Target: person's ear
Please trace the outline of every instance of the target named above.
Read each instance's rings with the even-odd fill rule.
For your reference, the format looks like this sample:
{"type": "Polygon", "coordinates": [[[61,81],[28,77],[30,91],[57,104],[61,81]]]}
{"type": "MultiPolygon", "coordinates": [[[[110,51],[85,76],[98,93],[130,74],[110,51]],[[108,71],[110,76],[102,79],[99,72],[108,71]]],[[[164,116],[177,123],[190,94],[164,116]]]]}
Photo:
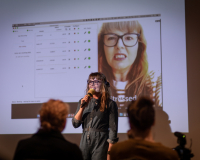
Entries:
{"type": "Polygon", "coordinates": [[[129,123],[130,129],[134,129],[134,125],[130,123],[130,120],[129,123]]]}

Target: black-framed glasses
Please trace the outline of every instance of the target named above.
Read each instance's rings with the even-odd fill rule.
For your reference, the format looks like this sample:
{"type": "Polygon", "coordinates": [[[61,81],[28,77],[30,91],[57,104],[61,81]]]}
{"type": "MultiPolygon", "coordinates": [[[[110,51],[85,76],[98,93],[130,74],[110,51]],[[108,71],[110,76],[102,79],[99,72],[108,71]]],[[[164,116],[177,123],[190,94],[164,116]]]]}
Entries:
{"type": "Polygon", "coordinates": [[[119,38],[121,38],[124,45],[124,46],[128,47],[132,47],[136,45],[138,41],[138,39],[140,35],[141,34],[135,33],[127,33],[123,35],[119,36],[119,35],[112,33],[108,33],[110,34],[105,34],[101,35],[103,36],[103,41],[105,46],[109,47],[113,47],[117,45],[119,38]]]}
{"type": "Polygon", "coordinates": [[[97,85],[102,82],[100,81],[102,80],[97,80],[91,81],[93,80],[89,80],[86,82],[90,85],[95,85],[93,84],[97,85]]]}

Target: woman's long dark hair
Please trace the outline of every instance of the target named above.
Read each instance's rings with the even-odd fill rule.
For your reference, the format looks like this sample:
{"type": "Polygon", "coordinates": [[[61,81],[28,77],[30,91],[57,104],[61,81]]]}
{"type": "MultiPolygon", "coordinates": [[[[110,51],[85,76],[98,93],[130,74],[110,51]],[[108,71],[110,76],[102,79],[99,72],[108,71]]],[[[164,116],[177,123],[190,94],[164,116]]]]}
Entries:
{"type": "MultiPolygon", "coordinates": [[[[95,73],[91,73],[88,78],[88,80],[91,79],[95,79],[95,78],[102,81],[102,84],[100,89],[101,97],[101,103],[100,110],[102,113],[105,109],[106,108],[107,108],[108,101],[110,98],[109,83],[108,83],[106,78],[105,75],[99,72],[93,72],[95,73]]],[[[86,93],[87,93],[89,89],[89,85],[87,83],[87,88],[86,93]]]]}

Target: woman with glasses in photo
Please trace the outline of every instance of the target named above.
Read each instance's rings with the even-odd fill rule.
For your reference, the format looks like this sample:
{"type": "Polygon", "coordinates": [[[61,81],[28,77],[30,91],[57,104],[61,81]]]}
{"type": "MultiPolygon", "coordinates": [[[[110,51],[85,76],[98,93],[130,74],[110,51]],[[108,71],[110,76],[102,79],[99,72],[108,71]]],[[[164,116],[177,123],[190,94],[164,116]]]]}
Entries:
{"type": "Polygon", "coordinates": [[[157,96],[160,89],[161,84],[160,79],[158,79],[159,83],[157,83],[156,94],[153,90],[153,84],[152,80],[153,76],[153,72],[148,73],[148,64],[146,50],[146,46],[147,44],[144,35],[142,27],[138,21],[124,21],[120,22],[103,23],[100,31],[98,37],[98,70],[104,74],[107,78],[110,83],[111,87],[112,99],[116,101],[120,110],[118,111],[121,112],[126,111],[126,108],[130,101],[135,100],[141,95],[150,97],[155,99],[155,104],[158,106],[159,101],[157,96]]]}
{"type": "Polygon", "coordinates": [[[117,105],[114,101],[110,99],[110,94],[109,89],[110,85],[103,73],[95,72],[89,75],[87,83],[87,89],[86,91],[87,95],[79,101],[78,106],[73,119],[72,120],[72,124],[76,129],[82,124],[83,131],[80,144],[80,148],[82,152],[84,160],[109,160],[110,158],[109,152],[113,144],[118,141],[117,135],[118,125],[118,109],[117,105]]]}

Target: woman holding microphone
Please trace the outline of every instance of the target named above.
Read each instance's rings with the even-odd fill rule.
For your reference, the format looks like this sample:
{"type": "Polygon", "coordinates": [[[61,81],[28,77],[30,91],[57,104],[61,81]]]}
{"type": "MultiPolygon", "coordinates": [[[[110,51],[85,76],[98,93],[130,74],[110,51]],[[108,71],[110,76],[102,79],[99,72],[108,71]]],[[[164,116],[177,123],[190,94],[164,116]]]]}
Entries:
{"type": "Polygon", "coordinates": [[[90,74],[87,83],[87,88],[88,94],[84,98],[79,101],[77,109],[74,118],[72,119],[72,123],[75,128],[79,127],[82,123],[83,133],[81,138],[80,147],[83,154],[84,160],[103,160],[110,159],[109,152],[112,145],[118,141],[117,135],[118,125],[118,108],[115,102],[110,99],[110,95],[109,88],[110,85],[105,76],[102,73],[96,72],[90,74]],[[92,94],[92,97],[88,96],[92,94]]]}

